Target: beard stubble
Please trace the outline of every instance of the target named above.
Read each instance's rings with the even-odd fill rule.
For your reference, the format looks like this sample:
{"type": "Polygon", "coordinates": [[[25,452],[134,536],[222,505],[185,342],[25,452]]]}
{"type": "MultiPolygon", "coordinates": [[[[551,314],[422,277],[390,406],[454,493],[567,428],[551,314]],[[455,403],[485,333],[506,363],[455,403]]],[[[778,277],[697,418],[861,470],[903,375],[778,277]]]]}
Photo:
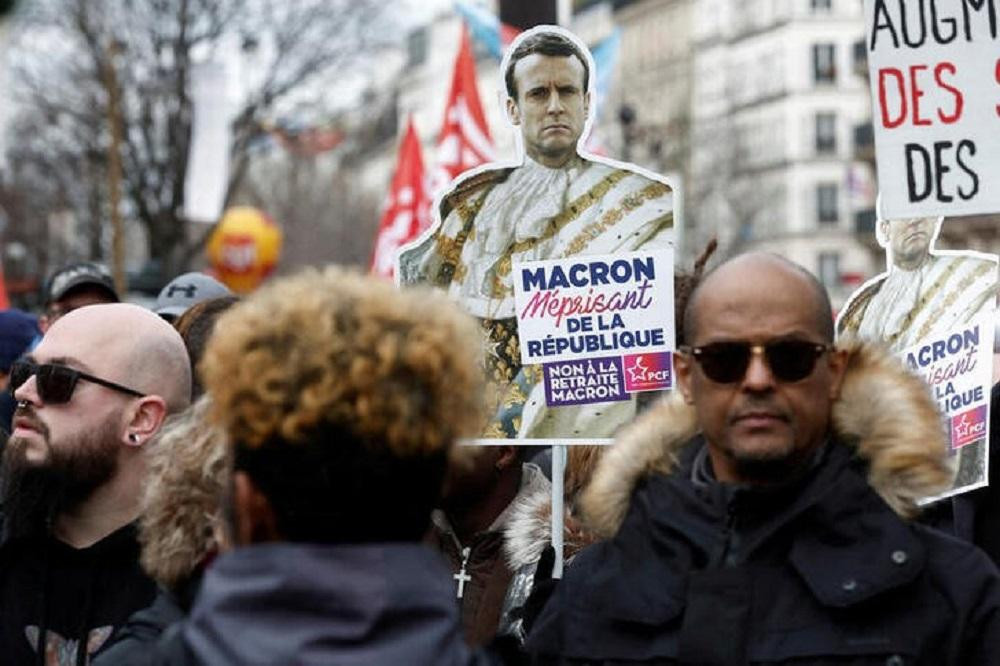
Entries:
{"type": "Polygon", "coordinates": [[[0,500],[4,516],[6,534],[10,538],[49,534],[55,517],[61,512],[74,509],[115,476],[118,466],[117,425],[113,416],[86,432],[75,432],[53,447],[48,429],[31,408],[18,408],[15,417],[29,418],[37,428],[44,441],[47,454],[46,459],[38,464],[26,460],[27,439],[12,436],[7,442],[0,465],[0,500]]]}

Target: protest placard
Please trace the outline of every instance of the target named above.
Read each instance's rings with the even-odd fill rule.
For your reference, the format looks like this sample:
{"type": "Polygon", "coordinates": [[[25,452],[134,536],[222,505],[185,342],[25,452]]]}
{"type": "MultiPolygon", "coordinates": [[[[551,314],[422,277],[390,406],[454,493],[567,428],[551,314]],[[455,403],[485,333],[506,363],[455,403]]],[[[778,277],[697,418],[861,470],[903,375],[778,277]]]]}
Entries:
{"type": "Polygon", "coordinates": [[[1000,48],[996,0],[864,0],[878,176],[883,199],[883,215],[889,219],[931,215],[964,215],[1000,212],[1000,48]]]}
{"type": "Polygon", "coordinates": [[[885,247],[887,270],[868,281],[852,294],[838,315],[837,335],[879,341],[897,352],[950,332],[980,315],[993,312],[998,288],[998,257],[994,255],[971,251],[937,250],[935,245],[943,220],[924,217],[897,219],[878,219],[875,231],[876,241],[885,247]]]}
{"type": "Polygon", "coordinates": [[[949,334],[937,336],[901,352],[906,365],[925,380],[932,390],[940,409],[948,432],[955,476],[951,489],[942,495],[947,496],[971,490],[987,484],[990,394],[992,374],[993,323],[990,314],[983,314],[969,324],[955,329],[949,334]]]}
{"type": "MultiPolygon", "coordinates": [[[[401,285],[425,284],[444,289],[481,324],[485,340],[486,402],[491,418],[477,442],[484,444],[608,443],[617,430],[636,416],[638,391],[655,390],[668,372],[672,340],[644,331],[621,328],[609,309],[601,320],[566,311],[561,317],[594,330],[572,332],[574,343],[536,339],[542,352],[524,356],[515,304],[516,264],[557,259],[585,262],[599,256],[630,257],[632,252],[674,247],[674,193],[668,179],[637,166],[589,153],[584,147],[593,122],[597,73],[590,51],[575,35],[557,26],[538,26],[519,35],[502,61],[499,97],[515,135],[516,159],[488,163],[462,174],[436,197],[433,224],[422,236],[398,251],[396,276],[401,285]],[[552,88],[545,95],[559,93],[566,120],[549,127],[533,118],[537,104],[525,97],[531,75],[542,62],[556,69],[569,83],[561,93],[552,88]],[[541,364],[574,360],[571,345],[583,343],[585,353],[574,358],[596,359],[589,392],[568,374],[589,372],[590,364],[551,367],[546,375],[541,364]],[[596,361],[606,357],[620,358],[621,372],[609,366],[596,361]],[[609,401],[592,405],[600,392],[609,401]]],[[[670,303],[658,304],[659,315],[672,322],[672,292],[670,303]]],[[[615,263],[615,271],[636,268],[615,263]]],[[[550,306],[539,303],[538,318],[550,306]]],[[[568,285],[574,276],[563,275],[568,285]]],[[[656,270],[672,272],[672,266],[656,270]]]]}
{"type": "MultiPolygon", "coordinates": [[[[543,366],[522,357],[515,308],[513,266],[519,262],[588,257],[674,247],[674,194],[668,179],[637,166],[590,153],[585,147],[593,124],[598,98],[595,81],[609,79],[596,69],[590,50],[575,35],[557,26],[537,26],[516,37],[500,65],[498,99],[514,132],[516,159],[486,163],[455,178],[447,189],[435,195],[432,226],[397,253],[395,273],[399,285],[430,285],[447,291],[481,326],[485,342],[484,368],[488,383],[483,397],[490,417],[479,438],[469,441],[478,445],[554,445],[552,461],[552,542],[557,556],[552,575],[559,578],[562,565],[563,474],[567,444],[608,444],[620,427],[634,419],[639,407],[636,391],[654,390],[669,369],[669,357],[646,357],[645,348],[609,367],[595,360],[595,376],[614,377],[619,387],[628,381],[625,398],[594,404],[568,378],[555,373],[580,371],[578,367],[550,368],[547,381],[543,366]],[[547,95],[558,95],[563,121],[553,124],[538,121],[537,110],[547,95]],[[542,62],[548,74],[566,81],[565,85],[539,88],[529,80],[542,62]],[[527,100],[527,90],[540,91],[527,100]]],[[[658,314],[673,322],[672,291],[670,304],[658,314]]],[[[657,268],[672,275],[672,265],[657,268]]]]}
{"type": "Polygon", "coordinates": [[[936,250],[935,245],[943,220],[925,217],[877,220],[875,238],[886,250],[886,271],[870,280],[853,293],[839,313],[836,326],[838,338],[852,338],[878,342],[903,359],[910,369],[924,378],[933,391],[951,438],[950,450],[956,475],[949,491],[928,501],[971,490],[987,483],[989,399],[992,382],[992,354],[996,295],[998,291],[998,256],[979,252],[936,250]]]}
{"type": "Polygon", "coordinates": [[[514,265],[514,291],[522,360],[543,365],[546,404],[550,407],[626,400],[632,392],[669,389],[672,385],[672,352],[675,342],[673,307],[673,250],[667,248],[629,253],[519,263],[514,265]]]}

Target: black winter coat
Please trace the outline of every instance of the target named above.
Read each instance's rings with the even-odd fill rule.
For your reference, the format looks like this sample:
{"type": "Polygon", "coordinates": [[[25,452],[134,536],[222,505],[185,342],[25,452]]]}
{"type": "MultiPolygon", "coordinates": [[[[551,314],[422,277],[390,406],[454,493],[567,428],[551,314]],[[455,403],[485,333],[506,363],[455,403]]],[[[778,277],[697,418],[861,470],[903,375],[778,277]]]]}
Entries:
{"type": "Polygon", "coordinates": [[[52,536],[44,535],[24,536],[3,541],[0,545],[0,666],[20,666],[58,664],[86,664],[103,650],[115,629],[124,624],[132,613],[149,605],[155,596],[156,585],[139,567],[139,546],[134,525],[126,525],[86,548],[75,548],[52,536]]]}
{"type": "Polygon", "coordinates": [[[764,492],[696,481],[692,469],[704,444],[698,438],[681,451],[679,468],[669,475],[657,474],[639,480],[618,535],[579,554],[539,617],[525,645],[538,664],[639,664],[903,666],[972,666],[1000,664],[1000,577],[984,553],[940,532],[902,520],[867,483],[862,465],[847,446],[834,442],[804,479],[776,491],[764,492]]]}
{"type": "Polygon", "coordinates": [[[996,565],[1000,566],[1000,457],[997,453],[1000,449],[1000,382],[992,387],[991,396],[989,439],[988,485],[954,497],[949,501],[936,502],[921,517],[921,521],[972,543],[988,554],[996,565]]]}
{"type": "Polygon", "coordinates": [[[150,606],[134,613],[122,627],[113,635],[108,644],[93,662],[91,666],[146,666],[152,663],[154,649],[167,629],[185,618],[190,609],[201,582],[200,572],[180,583],[173,591],[161,588],[150,606]]]}

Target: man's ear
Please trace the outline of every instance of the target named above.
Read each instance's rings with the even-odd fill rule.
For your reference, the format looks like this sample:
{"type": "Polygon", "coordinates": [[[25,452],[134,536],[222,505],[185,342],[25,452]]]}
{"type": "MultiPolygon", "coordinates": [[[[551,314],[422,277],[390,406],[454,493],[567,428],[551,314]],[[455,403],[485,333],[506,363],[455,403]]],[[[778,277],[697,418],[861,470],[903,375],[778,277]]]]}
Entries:
{"type": "Polygon", "coordinates": [[[277,541],[281,540],[274,511],[269,501],[246,472],[238,470],[233,472],[233,485],[234,535],[235,545],[240,546],[277,541]]]}
{"type": "Polygon", "coordinates": [[[693,359],[686,355],[676,352],[673,355],[674,372],[677,383],[677,388],[681,393],[684,399],[685,403],[689,405],[693,404],[691,385],[692,378],[691,376],[693,359]]]}
{"type": "Polygon", "coordinates": [[[511,122],[514,126],[519,126],[521,122],[519,111],[516,101],[512,97],[507,97],[506,102],[506,109],[511,122]]]}
{"type": "Polygon", "coordinates": [[[148,395],[138,399],[131,412],[125,427],[124,444],[131,446],[140,446],[151,438],[159,429],[167,415],[167,406],[165,401],[162,397],[155,395],[148,395]]]}
{"type": "Polygon", "coordinates": [[[500,454],[495,463],[497,470],[501,471],[506,469],[512,465],[516,464],[518,459],[518,448],[515,446],[502,446],[501,448],[500,454]]]}
{"type": "Polygon", "coordinates": [[[831,379],[829,397],[831,401],[837,400],[840,396],[849,360],[848,351],[834,348],[829,354],[829,358],[828,362],[831,375],[831,379]]]}
{"type": "Polygon", "coordinates": [[[584,120],[586,120],[589,116],[590,107],[591,101],[591,92],[587,90],[584,94],[583,100],[584,120]]]}
{"type": "Polygon", "coordinates": [[[882,246],[887,247],[889,244],[889,220],[881,220],[876,223],[878,226],[878,233],[876,235],[876,239],[882,246]]]}

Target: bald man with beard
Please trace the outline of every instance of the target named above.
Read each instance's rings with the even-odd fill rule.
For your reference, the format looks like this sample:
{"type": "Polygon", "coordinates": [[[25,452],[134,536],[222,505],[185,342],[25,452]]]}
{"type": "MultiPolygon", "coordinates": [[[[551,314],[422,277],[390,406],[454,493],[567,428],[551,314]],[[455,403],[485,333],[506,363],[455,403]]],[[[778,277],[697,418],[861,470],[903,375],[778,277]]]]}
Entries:
{"type": "Polygon", "coordinates": [[[150,311],[130,304],[92,305],[70,312],[53,324],[35,350],[12,367],[10,385],[17,403],[12,432],[2,459],[3,532],[0,536],[0,663],[66,665],[87,663],[131,613],[151,603],[156,586],[140,569],[134,527],[146,468],[144,449],[169,414],[185,409],[190,399],[191,374],[184,345],[174,328],[150,311]]]}

